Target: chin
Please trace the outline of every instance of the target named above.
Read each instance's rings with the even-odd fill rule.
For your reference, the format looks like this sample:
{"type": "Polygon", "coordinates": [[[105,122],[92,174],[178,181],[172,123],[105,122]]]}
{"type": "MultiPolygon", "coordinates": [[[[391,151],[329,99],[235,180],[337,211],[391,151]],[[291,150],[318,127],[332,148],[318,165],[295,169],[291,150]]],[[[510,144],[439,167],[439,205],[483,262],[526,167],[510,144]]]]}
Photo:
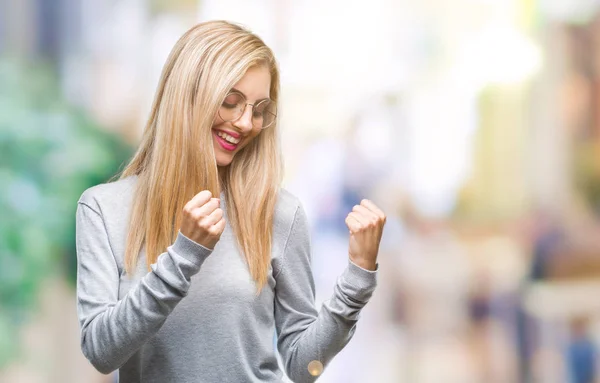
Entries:
{"type": "Polygon", "coordinates": [[[230,165],[232,161],[232,159],[231,157],[227,158],[219,158],[219,156],[217,156],[216,160],[217,166],[222,167],[224,167],[230,165]]]}
{"type": "Polygon", "coordinates": [[[230,165],[233,159],[234,153],[226,153],[220,148],[216,142],[214,142],[214,150],[216,162],[217,166],[222,167],[224,167],[230,165]]]}
{"type": "Polygon", "coordinates": [[[215,157],[217,166],[222,167],[224,167],[230,165],[232,161],[235,154],[235,152],[229,153],[225,153],[217,148],[215,148],[215,157]]]}

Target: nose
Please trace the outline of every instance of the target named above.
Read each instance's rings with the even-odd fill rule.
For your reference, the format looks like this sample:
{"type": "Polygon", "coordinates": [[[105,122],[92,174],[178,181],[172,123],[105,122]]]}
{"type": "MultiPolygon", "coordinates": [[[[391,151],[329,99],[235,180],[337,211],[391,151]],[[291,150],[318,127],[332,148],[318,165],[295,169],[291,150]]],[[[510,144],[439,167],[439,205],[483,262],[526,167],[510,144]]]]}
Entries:
{"type": "Polygon", "coordinates": [[[253,127],[252,118],[253,107],[252,106],[248,104],[245,109],[243,113],[238,119],[233,122],[233,125],[239,129],[244,133],[247,133],[251,131],[253,127]]]}

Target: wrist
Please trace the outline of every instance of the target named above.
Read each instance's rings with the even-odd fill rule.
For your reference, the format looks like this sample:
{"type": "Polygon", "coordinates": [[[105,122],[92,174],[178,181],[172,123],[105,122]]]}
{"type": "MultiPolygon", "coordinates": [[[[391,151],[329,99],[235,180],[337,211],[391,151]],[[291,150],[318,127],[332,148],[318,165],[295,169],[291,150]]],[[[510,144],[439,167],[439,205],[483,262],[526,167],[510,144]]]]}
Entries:
{"type": "Polygon", "coordinates": [[[370,260],[361,258],[357,258],[350,256],[350,260],[357,266],[366,270],[370,271],[374,271],[377,269],[377,265],[375,260],[370,260]]]}

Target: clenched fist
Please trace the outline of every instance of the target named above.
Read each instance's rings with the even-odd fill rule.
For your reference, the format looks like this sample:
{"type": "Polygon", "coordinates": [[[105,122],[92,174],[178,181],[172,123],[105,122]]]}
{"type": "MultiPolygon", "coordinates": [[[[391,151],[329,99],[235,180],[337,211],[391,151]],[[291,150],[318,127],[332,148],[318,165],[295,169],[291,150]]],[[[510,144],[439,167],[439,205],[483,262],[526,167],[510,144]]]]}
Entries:
{"type": "Polygon", "coordinates": [[[364,199],[359,205],[355,205],[345,220],[350,232],[349,247],[349,256],[352,262],[361,267],[368,270],[375,270],[376,266],[379,247],[386,219],[385,214],[371,201],[364,199]]]}
{"type": "Polygon", "coordinates": [[[212,197],[211,191],[205,190],[196,195],[184,206],[183,211],[182,223],[180,230],[186,237],[203,246],[212,250],[218,241],[225,227],[225,222],[222,209],[220,207],[220,200],[212,197]]]}

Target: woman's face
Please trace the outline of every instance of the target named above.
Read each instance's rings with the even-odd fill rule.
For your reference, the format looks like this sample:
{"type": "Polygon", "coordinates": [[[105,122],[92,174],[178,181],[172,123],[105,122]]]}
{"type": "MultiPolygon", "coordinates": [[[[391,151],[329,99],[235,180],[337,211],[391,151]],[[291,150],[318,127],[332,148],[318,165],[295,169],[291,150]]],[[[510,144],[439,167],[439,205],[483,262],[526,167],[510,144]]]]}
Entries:
{"type": "Polygon", "coordinates": [[[270,92],[270,73],[267,67],[263,65],[249,68],[242,79],[235,85],[230,94],[223,102],[214,120],[212,128],[212,133],[213,143],[216,160],[218,166],[226,166],[230,164],[235,154],[245,146],[260,133],[262,127],[256,126],[256,117],[253,125],[253,107],[249,105],[246,106],[239,118],[231,121],[226,121],[220,116],[227,116],[232,114],[232,105],[242,99],[239,95],[243,95],[247,103],[256,105],[262,101],[269,98],[270,92]]]}

